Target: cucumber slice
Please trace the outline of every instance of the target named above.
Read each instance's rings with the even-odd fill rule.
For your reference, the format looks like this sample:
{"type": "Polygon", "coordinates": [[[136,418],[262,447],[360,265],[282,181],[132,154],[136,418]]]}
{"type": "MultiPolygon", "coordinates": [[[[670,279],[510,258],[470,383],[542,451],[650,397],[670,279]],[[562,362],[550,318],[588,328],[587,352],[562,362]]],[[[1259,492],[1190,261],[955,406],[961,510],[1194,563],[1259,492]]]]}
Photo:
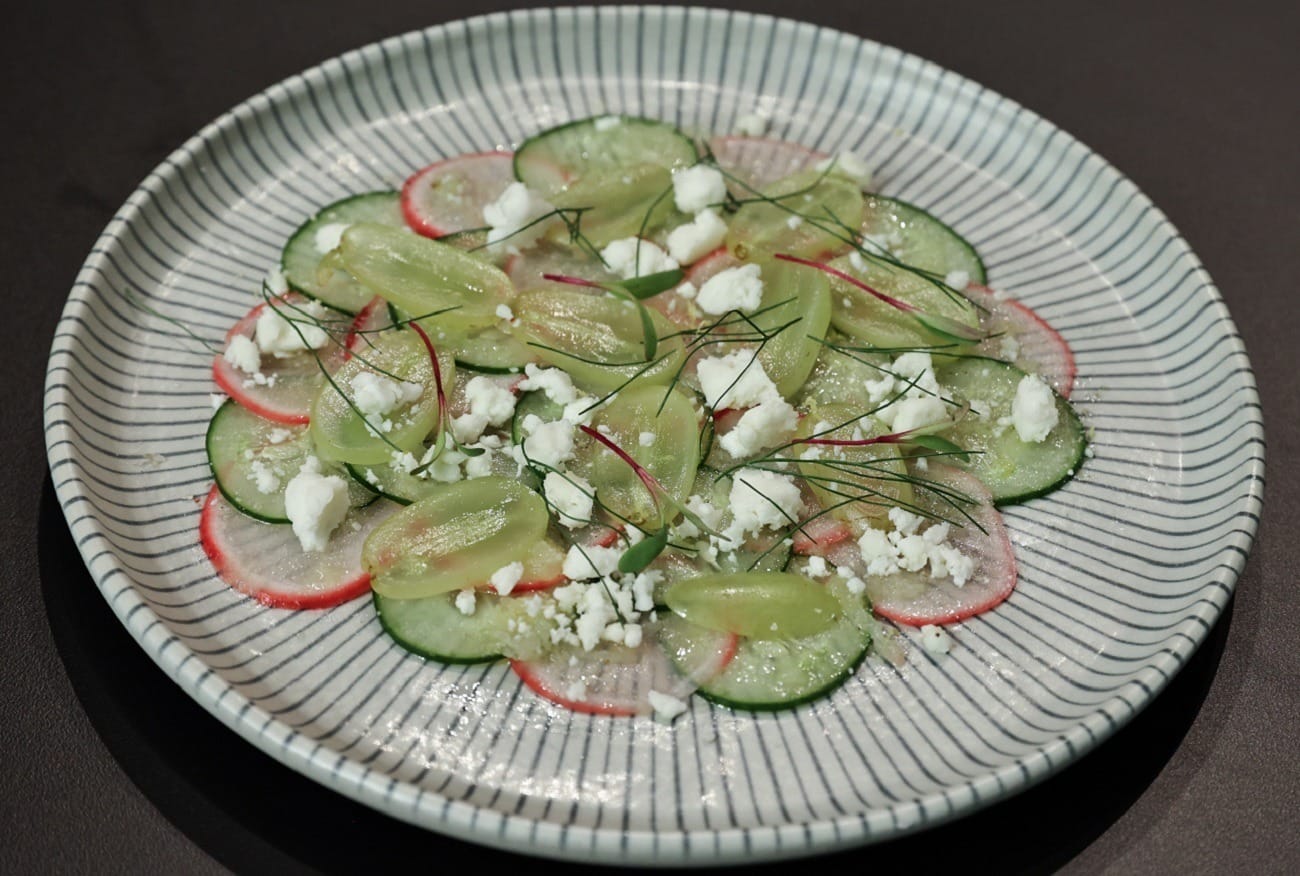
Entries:
{"type": "Polygon", "coordinates": [[[524,141],[514,155],[514,176],[548,198],[568,187],[577,179],[595,172],[623,169],[640,164],[650,164],[669,169],[693,165],[698,157],[693,141],[674,126],[655,120],[626,116],[581,119],[549,129],[524,141]]]}
{"type": "Polygon", "coordinates": [[[402,228],[406,226],[398,193],[385,191],[356,195],[327,206],[306,222],[291,236],[282,253],[282,268],[291,287],[339,310],[355,314],[370,301],[374,294],[328,256],[337,247],[338,235],[345,227],[361,222],[402,228]],[[333,247],[320,248],[333,242],[333,247]]]}
{"type": "Polygon", "coordinates": [[[489,594],[476,594],[474,614],[465,615],[455,606],[455,594],[444,594],[418,599],[394,599],[375,593],[373,601],[381,625],[386,633],[405,649],[423,657],[445,663],[465,664],[492,661],[503,657],[507,644],[514,635],[509,628],[511,619],[517,621],[527,616],[519,600],[499,597],[489,594]]]}
{"type": "Polygon", "coordinates": [[[743,261],[760,254],[783,253],[816,259],[826,258],[847,250],[850,246],[838,238],[847,236],[849,232],[836,229],[837,234],[831,234],[816,226],[835,229],[835,219],[849,229],[856,229],[862,221],[865,198],[856,184],[838,176],[828,176],[813,170],[805,170],[762,189],[765,200],[744,204],[732,219],[726,240],[727,249],[743,261]]]}
{"type": "MultiPolygon", "coordinates": [[[[941,279],[953,271],[964,271],[977,283],[984,282],[985,268],[974,248],[950,228],[921,209],[901,201],[880,196],[866,198],[863,231],[888,245],[890,256],[900,264],[891,264],[884,258],[864,257],[854,254],[834,260],[832,266],[859,279],[877,291],[915,306],[927,314],[949,318],[971,327],[979,326],[979,312],[967,298],[942,288],[916,271],[928,272],[941,279]]],[[[913,316],[906,314],[842,279],[831,278],[831,293],[838,303],[832,321],[839,331],[881,348],[908,348],[934,344],[937,337],[913,316]]],[[[874,251],[870,242],[863,246],[869,254],[874,251]]]]}
{"type": "MultiPolygon", "coordinates": [[[[754,710],[780,710],[822,697],[842,684],[853,672],[865,656],[870,644],[871,617],[862,597],[850,595],[841,582],[833,581],[827,587],[840,607],[840,615],[829,628],[806,637],[782,639],[741,639],[734,657],[718,675],[701,683],[698,692],[709,700],[734,708],[754,710]]],[[[661,640],[674,660],[689,665],[700,660],[696,651],[714,648],[715,631],[693,625],[674,614],[661,617],[661,640]]]]}
{"type": "Polygon", "coordinates": [[[487,374],[510,374],[522,372],[525,365],[538,361],[535,350],[500,326],[491,326],[471,334],[447,337],[446,343],[458,366],[467,370],[487,374]]]}
{"type": "Polygon", "coordinates": [[[1009,417],[1018,386],[1027,373],[999,360],[970,357],[951,361],[936,368],[936,377],[958,402],[985,402],[990,411],[986,417],[969,414],[945,432],[944,436],[972,454],[965,468],[987,485],[997,506],[1028,500],[1051,492],[1073,477],[1083,463],[1087,444],[1086,432],[1077,414],[1069,403],[1057,395],[1058,422],[1042,443],[1022,442],[1013,426],[999,424],[1000,418],[1009,417]]]}
{"type": "Polygon", "coordinates": [[[955,270],[965,271],[973,283],[982,284],[986,282],[986,269],[975,248],[949,226],[921,208],[901,200],[880,195],[869,195],[866,199],[861,230],[866,235],[874,235],[889,241],[891,250],[904,263],[944,275],[955,270]]]}
{"type": "MultiPolygon", "coordinates": [[[[289,426],[271,421],[243,408],[232,400],[227,400],[213,415],[206,434],[206,449],[217,486],[226,500],[245,515],[270,523],[289,523],[284,504],[284,489],[315,450],[307,426],[289,426]]],[[[350,504],[354,507],[365,506],[377,497],[356,484],[349,489],[350,504]]]]}

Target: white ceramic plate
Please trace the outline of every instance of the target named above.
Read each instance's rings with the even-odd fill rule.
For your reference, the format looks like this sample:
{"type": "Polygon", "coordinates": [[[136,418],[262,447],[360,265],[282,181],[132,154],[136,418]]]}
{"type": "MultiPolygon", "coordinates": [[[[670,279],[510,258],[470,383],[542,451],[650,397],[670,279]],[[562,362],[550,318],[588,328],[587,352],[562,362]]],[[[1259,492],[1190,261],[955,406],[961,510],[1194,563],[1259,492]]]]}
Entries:
{"type": "Polygon", "coordinates": [[[1066,133],[968,80],[893,49],[803,24],[717,10],[545,10],[477,18],[395,38],[330,61],[247,101],[188,141],[146,179],[103,233],[76,282],[53,345],[47,384],[47,444],[54,483],[78,545],[104,596],[143,649],[196,700],[257,747],[319,782],[399,818],[474,841],[557,857],[609,862],[698,863],[799,855],[878,840],[950,819],[1022,789],[1090,750],[1150,700],[1189,657],[1225,604],[1253,537],[1262,481],[1262,429],[1250,365],[1215,288],[1175,229],[1130,182],[1066,133]],[[1015,293],[1055,325],[1075,349],[1082,383],[1075,397],[1094,431],[1096,456],[1064,491],[1007,512],[1022,569],[1019,590],[997,611],[956,627],[957,649],[938,663],[918,652],[902,671],[870,662],[836,695],[794,712],[755,716],[695,703],[671,728],[645,720],[594,718],[559,710],[526,693],[502,665],[440,668],[404,654],[383,636],[366,600],[321,613],[263,609],[217,582],[196,541],[197,502],[209,485],[202,438],[209,415],[209,359],[171,325],[129,304],[128,291],[215,341],[248,306],[287,235],[314,209],[350,193],[397,186],[409,172],[443,155],[513,146],[528,134],[563,120],[616,110],[667,119],[698,131],[728,132],[754,109],[771,118],[770,135],[868,157],[881,190],[927,207],[976,243],[994,285],[1015,293]]]}

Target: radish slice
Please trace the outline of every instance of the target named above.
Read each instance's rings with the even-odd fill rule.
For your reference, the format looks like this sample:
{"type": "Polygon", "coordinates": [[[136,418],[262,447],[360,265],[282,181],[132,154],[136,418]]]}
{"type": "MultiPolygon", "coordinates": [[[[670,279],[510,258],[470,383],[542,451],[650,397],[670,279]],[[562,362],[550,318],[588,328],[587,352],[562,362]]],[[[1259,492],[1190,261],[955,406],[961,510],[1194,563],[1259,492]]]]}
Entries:
{"type": "Polygon", "coordinates": [[[852,532],[846,523],[829,515],[822,515],[802,524],[793,536],[793,552],[798,555],[809,556],[816,555],[827,558],[831,549],[851,539],[852,532]]]}
{"type": "MultiPolygon", "coordinates": [[[[260,379],[234,367],[221,354],[214,358],[213,377],[224,392],[245,408],[269,420],[287,424],[303,424],[309,422],[311,404],[323,382],[321,367],[333,373],[347,357],[345,346],[332,340],[320,351],[295,353],[282,358],[271,355],[262,355],[260,379]]],[[[257,305],[235,324],[226,335],[227,345],[237,334],[253,339],[257,321],[268,305],[264,302],[257,305]]],[[[290,304],[301,304],[311,300],[297,293],[290,293],[277,300],[290,304]]],[[[348,323],[340,322],[336,333],[332,324],[321,325],[333,336],[342,335],[353,319],[347,316],[348,323]]]]}
{"type": "MultiPolygon", "coordinates": [[[[539,542],[535,551],[523,560],[523,575],[510,591],[511,595],[550,589],[567,580],[562,571],[566,553],[554,537],[548,537],[539,542]]],[[[495,592],[491,585],[486,582],[478,588],[495,592]]]]}
{"type": "MultiPolygon", "coordinates": [[[[773,139],[738,136],[721,136],[712,138],[708,142],[720,169],[741,179],[751,187],[759,189],[814,165],[829,156],[800,144],[773,139]]],[[[742,189],[734,193],[741,197],[753,194],[742,189]]]]}
{"type": "Polygon", "coordinates": [[[409,177],[403,185],[401,196],[402,212],[411,228],[424,236],[438,238],[455,232],[484,226],[483,208],[496,200],[515,179],[513,168],[513,154],[506,152],[487,152],[459,156],[432,164],[409,177]]]}
{"type": "Polygon", "coordinates": [[[1069,346],[1059,333],[1029,307],[1011,298],[1004,298],[986,286],[971,284],[963,291],[983,309],[980,315],[980,330],[996,336],[979,344],[978,353],[1003,360],[1002,345],[1007,337],[1014,338],[1018,345],[1016,355],[1008,361],[1025,371],[1036,373],[1064,398],[1069,398],[1077,372],[1075,361],[1069,346]]]}
{"type": "Polygon", "coordinates": [[[690,667],[677,667],[653,635],[648,635],[637,649],[598,646],[590,652],[575,648],[558,649],[538,661],[511,660],[511,667],[527,687],[545,699],[576,712],[616,716],[644,715],[654,711],[649,698],[651,691],[686,699],[704,682],[720,673],[735,655],[739,639],[731,633],[717,633],[715,647],[707,649],[707,658],[690,667]]]}
{"type": "Polygon", "coordinates": [[[370,592],[370,578],[361,565],[361,546],[370,531],[397,508],[389,502],[378,501],[362,509],[354,509],[333,534],[326,551],[304,552],[288,524],[266,524],[239,513],[213,486],[202,508],[199,528],[201,545],[223,582],[271,607],[294,609],[329,608],[370,592]]]}
{"type": "MultiPolygon", "coordinates": [[[[926,570],[866,577],[868,595],[874,611],[881,616],[906,625],[942,624],[956,622],[984,612],[1003,602],[1013,592],[1017,579],[1017,564],[1012,545],[1001,515],[993,506],[990,493],[976,477],[959,470],[931,463],[927,475],[934,481],[966,495],[980,504],[966,508],[974,522],[961,527],[954,525],[946,542],[977,562],[971,577],[959,588],[948,578],[932,580],[926,570]]],[[[954,513],[949,508],[946,517],[953,519],[954,513]]],[[[857,568],[862,567],[859,554],[857,568]]]]}
{"type": "Polygon", "coordinates": [[[358,312],[352,323],[345,341],[347,351],[344,355],[345,360],[353,354],[364,355],[364,351],[370,346],[370,336],[393,326],[393,319],[386,300],[377,296],[358,312]]]}

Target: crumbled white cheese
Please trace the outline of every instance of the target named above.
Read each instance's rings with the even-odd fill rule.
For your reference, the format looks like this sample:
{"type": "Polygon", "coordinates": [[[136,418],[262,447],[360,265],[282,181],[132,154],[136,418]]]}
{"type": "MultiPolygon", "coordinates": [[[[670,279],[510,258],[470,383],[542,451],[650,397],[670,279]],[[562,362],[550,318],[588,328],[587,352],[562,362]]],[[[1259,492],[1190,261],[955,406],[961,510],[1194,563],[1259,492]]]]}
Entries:
{"type": "Polygon", "coordinates": [[[228,343],[223,353],[223,359],[234,368],[249,374],[260,374],[261,358],[261,351],[254,340],[244,335],[235,335],[228,343]]]}
{"type": "Polygon", "coordinates": [[[920,632],[920,640],[923,647],[927,652],[940,657],[950,652],[953,644],[952,638],[942,627],[932,624],[928,624],[921,627],[920,632]]]}
{"type": "Polygon", "coordinates": [[[573,423],[565,420],[559,420],[538,425],[525,439],[522,446],[525,457],[533,462],[553,468],[559,468],[574,457],[573,423]]]}
{"type": "Polygon", "coordinates": [[[350,381],[354,404],[364,415],[377,417],[386,415],[397,408],[418,400],[422,394],[423,388],[419,383],[403,381],[399,382],[388,377],[367,371],[361,371],[354,375],[350,381]]]}
{"type": "Polygon", "coordinates": [[[851,576],[845,580],[845,585],[849,592],[854,595],[860,595],[866,591],[866,583],[859,576],[851,576]]]}
{"type": "Polygon", "coordinates": [[[946,275],[943,282],[948,286],[958,291],[963,290],[970,284],[970,276],[968,272],[961,270],[953,270],[946,275]]]}
{"type": "Polygon", "coordinates": [[[255,485],[260,493],[269,495],[277,491],[281,483],[280,477],[263,461],[259,459],[251,461],[250,470],[253,475],[255,485]]]}
{"type": "Polygon", "coordinates": [[[697,366],[697,374],[706,403],[714,410],[750,407],[769,400],[781,398],[775,385],[758,361],[756,351],[737,350],[720,357],[710,357],[700,360],[697,366]]]}
{"type": "Polygon", "coordinates": [[[674,270],[680,267],[677,261],[661,248],[652,242],[635,237],[630,237],[611,242],[601,250],[601,257],[612,273],[626,279],[674,270]]]}
{"type": "Polygon", "coordinates": [[[941,399],[934,397],[921,397],[900,400],[887,408],[891,413],[891,428],[897,433],[919,429],[948,421],[947,407],[941,399]]]}
{"type": "Polygon", "coordinates": [[[576,474],[564,475],[554,472],[548,472],[543,483],[543,490],[548,502],[555,508],[559,522],[570,529],[575,529],[590,523],[594,502],[594,489],[586,479],[576,474]]]}
{"type": "Polygon", "coordinates": [[[647,447],[653,446],[656,440],[656,434],[651,431],[644,431],[639,433],[638,438],[638,446],[647,447]]]}
{"type": "Polygon", "coordinates": [[[1012,335],[1006,335],[1001,339],[1000,346],[1000,357],[1004,360],[1010,362],[1015,362],[1019,355],[1020,351],[1020,345],[1018,340],[1012,335]]]}
{"type": "Polygon", "coordinates": [[[500,427],[510,420],[515,410],[516,396],[504,386],[488,377],[480,375],[472,378],[465,384],[465,397],[469,411],[452,420],[452,428],[458,440],[464,443],[477,441],[488,426],[500,427]]]}
{"type": "Polygon", "coordinates": [[[819,172],[827,172],[842,176],[863,186],[869,185],[871,177],[871,171],[864,161],[854,153],[842,152],[834,156],[829,157],[817,163],[813,168],[819,172]]]}
{"type": "Polygon", "coordinates": [[[210,405],[213,410],[220,408],[229,397],[222,393],[210,393],[209,396],[210,405]]]}
{"type": "Polygon", "coordinates": [[[892,508],[888,516],[896,528],[888,532],[868,527],[857,540],[861,558],[868,575],[889,575],[901,571],[917,572],[929,565],[929,578],[936,580],[947,578],[957,587],[963,587],[974,572],[975,560],[946,542],[951,528],[947,522],[935,522],[922,531],[920,527],[925,519],[903,508],[892,508]]]}
{"type": "Polygon", "coordinates": [[[476,597],[473,589],[462,589],[457,595],[455,599],[455,606],[462,615],[469,616],[474,615],[476,608],[476,597]]]}
{"type": "Polygon", "coordinates": [[[822,578],[827,577],[830,573],[830,568],[826,561],[823,557],[814,555],[807,558],[805,565],[805,571],[808,576],[814,578],[822,578]]]}
{"type": "Polygon", "coordinates": [[[691,281],[684,281],[676,287],[676,294],[681,298],[688,301],[694,299],[698,293],[697,287],[691,281]]]}
{"type": "Polygon", "coordinates": [[[523,577],[524,569],[523,563],[518,560],[496,570],[489,578],[488,584],[499,594],[505,596],[510,594],[523,577]]]}
{"type": "Polygon", "coordinates": [[[703,164],[698,164],[691,167],[673,170],[672,177],[675,206],[684,213],[695,214],[722,203],[725,199],[727,191],[724,177],[717,168],[703,164]]]}
{"type": "Polygon", "coordinates": [[[621,125],[622,121],[621,117],[614,115],[607,115],[595,119],[593,126],[595,131],[600,132],[606,132],[621,125]]]}
{"type": "Polygon", "coordinates": [[[320,349],[328,343],[329,335],[320,324],[328,316],[320,302],[311,301],[292,307],[277,307],[268,305],[258,317],[255,329],[255,338],[260,351],[282,357],[310,349],[320,349]]]}
{"type": "Polygon", "coordinates": [[[804,221],[802,217],[798,215],[790,215],[786,220],[786,227],[791,230],[796,230],[801,227],[804,221]]]}
{"type": "Polygon", "coordinates": [[[705,209],[696,214],[692,221],[674,228],[667,236],[666,243],[670,257],[681,265],[691,264],[721,246],[726,238],[727,225],[713,209],[705,209]]]}
{"type": "Polygon", "coordinates": [[[320,254],[327,254],[338,247],[342,237],[352,223],[341,223],[337,222],[327,224],[317,229],[313,241],[316,251],[320,254]]]}
{"type": "Polygon", "coordinates": [[[325,549],[330,535],[347,514],[349,507],[347,482],[337,475],[321,475],[319,460],[313,456],[306,459],[297,475],[290,480],[285,490],[285,512],[304,551],[319,551],[325,549]]]}
{"type": "Polygon", "coordinates": [[[744,468],[733,475],[733,482],[729,496],[729,504],[734,518],[724,533],[734,547],[750,535],[759,533],[764,527],[778,529],[783,528],[800,519],[804,508],[799,486],[791,476],[761,469],[744,468]]]}
{"type": "MultiPolygon", "coordinates": [[[[566,686],[564,694],[565,698],[572,702],[579,702],[584,700],[587,696],[587,685],[585,679],[577,679],[566,686]]],[[[600,120],[597,120],[597,130],[600,130],[599,125],[600,120]]]]}
{"type": "Polygon", "coordinates": [[[495,314],[498,318],[506,321],[510,321],[514,320],[514,314],[510,306],[504,303],[496,305],[495,314]]]}
{"type": "Polygon", "coordinates": [[[783,399],[778,397],[765,400],[745,411],[731,429],[718,438],[719,446],[733,457],[740,458],[751,456],[762,450],[779,445],[789,440],[797,430],[798,416],[794,408],[783,399]]]}
{"type": "Polygon", "coordinates": [[[665,723],[671,723],[678,717],[687,711],[687,704],[680,698],[651,689],[648,693],[648,701],[654,711],[655,720],[665,723]]]}
{"type": "Polygon", "coordinates": [[[1011,420],[1021,441],[1032,443],[1042,443],[1059,421],[1059,413],[1052,390],[1036,375],[1027,375],[1019,382],[1012,406],[1011,420]]]}
{"type": "Polygon", "coordinates": [[[572,545],[566,555],[562,571],[566,577],[576,581],[605,577],[617,571],[618,561],[624,551],[618,546],[604,547],[596,546],[582,547],[578,545],[572,545]]]}
{"type": "MultiPolygon", "coordinates": [[[[889,509],[888,518],[898,531],[906,535],[911,535],[917,532],[925,518],[902,507],[896,506],[889,509]]],[[[946,534],[946,529],[942,531],[946,534]]]]}
{"type": "Polygon", "coordinates": [[[568,373],[558,368],[544,368],[529,362],[525,367],[525,377],[518,385],[519,391],[530,391],[541,390],[554,404],[566,405],[578,399],[578,394],[568,373]]]}
{"type": "Polygon", "coordinates": [[[759,265],[750,263],[724,270],[710,277],[699,290],[696,299],[697,306],[707,314],[718,315],[734,310],[751,312],[760,306],[764,286],[759,265]]]}
{"type": "Polygon", "coordinates": [[[555,217],[541,221],[537,221],[554,210],[553,206],[521,182],[514,182],[507,186],[498,198],[483,208],[483,220],[489,227],[487,242],[490,246],[504,242],[513,248],[520,249],[528,247],[547,231],[555,217]]]}
{"type": "Polygon", "coordinates": [[[266,273],[263,281],[267,293],[273,296],[279,296],[289,292],[289,285],[284,271],[281,265],[276,264],[270,267],[266,273]]]}

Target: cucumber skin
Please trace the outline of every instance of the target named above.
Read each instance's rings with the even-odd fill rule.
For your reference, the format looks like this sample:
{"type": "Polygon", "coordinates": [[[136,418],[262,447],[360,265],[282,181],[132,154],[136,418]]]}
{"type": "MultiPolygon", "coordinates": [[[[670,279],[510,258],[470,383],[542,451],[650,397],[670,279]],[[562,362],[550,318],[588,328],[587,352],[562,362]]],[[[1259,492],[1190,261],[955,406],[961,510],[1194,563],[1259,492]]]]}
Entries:
{"type": "Polygon", "coordinates": [[[844,670],[842,674],[817,691],[790,700],[772,703],[750,702],[735,700],[710,692],[706,686],[699,687],[695,693],[713,703],[735,710],[755,712],[778,712],[798,707],[822,699],[843,685],[857,670],[865,660],[870,648],[869,642],[863,648],[856,660],[844,670]]]}
{"type": "Polygon", "coordinates": [[[909,202],[896,198],[873,193],[868,196],[868,204],[872,199],[890,203],[902,208],[904,212],[911,211],[916,213],[948,232],[954,240],[959,241],[970,254],[978,267],[978,273],[971,273],[970,281],[982,285],[987,282],[987,269],[976,247],[958,233],[949,225],[936,217],[928,211],[909,202]]]}
{"type": "MultiPolygon", "coordinates": [[[[526,173],[521,173],[521,157],[525,157],[529,146],[557,133],[580,126],[594,123],[598,117],[593,116],[574,120],[549,128],[525,139],[515,151],[512,166],[516,180],[527,182],[526,173]]],[[[677,129],[669,123],[654,119],[627,115],[618,115],[621,124],[661,126],[677,129]]],[[[688,142],[698,158],[698,150],[684,133],[677,131],[684,141],[688,142]]]]}
{"type": "Polygon", "coordinates": [[[468,657],[458,657],[445,655],[423,649],[400,637],[394,630],[385,616],[383,608],[384,597],[372,592],[372,604],[380,624],[386,635],[406,651],[424,659],[450,665],[471,665],[494,662],[505,658],[503,654],[496,654],[468,657]]]}
{"type": "Polygon", "coordinates": [[[297,241],[311,230],[325,213],[356,202],[388,196],[394,198],[397,205],[397,215],[401,218],[400,195],[397,191],[377,190],[352,195],[324,206],[303,223],[290,235],[281,251],[280,265],[286,276],[286,281],[291,289],[312,299],[337,312],[352,315],[356,312],[319,297],[317,293],[294,281],[294,272],[288,255],[297,241]]]}
{"type": "Polygon", "coordinates": [[[224,487],[212,462],[212,450],[211,446],[216,428],[222,412],[227,405],[237,405],[232,399],[227,399],[219,409],[211,416],[205,435],[205,453],[214,482],[224,499],[242,514],[256,520],[271,524],[290,524],[288,517],[282,518],[268,516],[253,511],[224,487]]]}

